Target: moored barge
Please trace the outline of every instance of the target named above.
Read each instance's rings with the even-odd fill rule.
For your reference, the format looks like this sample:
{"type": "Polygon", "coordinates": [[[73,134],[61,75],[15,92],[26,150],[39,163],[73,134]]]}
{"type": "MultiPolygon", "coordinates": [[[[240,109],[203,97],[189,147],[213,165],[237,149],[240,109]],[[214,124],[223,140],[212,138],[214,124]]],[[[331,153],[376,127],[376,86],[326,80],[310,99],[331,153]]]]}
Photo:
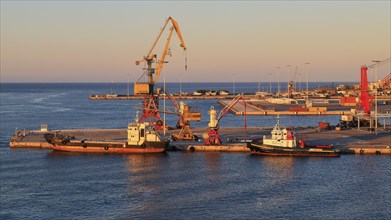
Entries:
{"type": "Polygon", "coordinates": [[[144,123],[139,123],[137,122],[129,125],[127,130],[128,134],[128,141],[110,141],[88,140],[81,140],[71,136],[66,136],[56,133],[46,133],[44,136],[45,140],[50,144],[52,149],[57,151],[89,153],[128,153],[161,153],[165,152],[169,144],[169,140],[163,139],[159,136],[159,134],[144,123]]]}

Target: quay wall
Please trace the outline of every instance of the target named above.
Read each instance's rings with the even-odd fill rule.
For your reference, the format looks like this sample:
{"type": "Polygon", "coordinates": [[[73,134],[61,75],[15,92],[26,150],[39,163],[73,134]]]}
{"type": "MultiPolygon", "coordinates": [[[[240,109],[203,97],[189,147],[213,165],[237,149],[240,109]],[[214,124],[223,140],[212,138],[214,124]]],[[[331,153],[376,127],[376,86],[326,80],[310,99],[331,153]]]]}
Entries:
{"type": "MultiPolygon", "coordinates": [[[[380,155],[391,155],[391,147],[389,133],[390,127],[379,129],[377,134],[371,133],[364,130],[350,129],[340,131],[332,130],[318,132],[313,128],[299,128],[295,129],[297,136],[313,144],[332,144],[343,153],[367,154],[380,155]]],[[[74,136],[78,139],[111,141],[126,140],[126,129],[70,129],[68,130],[53,130],[48,132],[59,132],[63,135],[69,135],[74,136]]],[[[52,147],[47,143],[43,137],[46,132],[35,130],[16,130],[9,143],[10,148],[31,148],[48,149],[52,147]]],[[[218,145],[207,146],[201,143],[185,143],[178,147],[173,143],[170,145],[181,151],[192,151],[233,152],[249,152],[250,150],[246,147],[245,143],[225,143],[218,145]]],[[[235,128],[221,128],[220,131],[223,141],[229,137],[234,138],[242,135],[243,128],[237,127],[235,128]]],[[[266,134],[270,134],[270,128],[266,129],[247,129],[247,136],[249,140],[261,137],[266,134]]],[[[205,133],[207,128],[199,129],[195,129],[197,134],[205,133]]],[[[172,130],[173,134],[178,130],[172,130]]]]}

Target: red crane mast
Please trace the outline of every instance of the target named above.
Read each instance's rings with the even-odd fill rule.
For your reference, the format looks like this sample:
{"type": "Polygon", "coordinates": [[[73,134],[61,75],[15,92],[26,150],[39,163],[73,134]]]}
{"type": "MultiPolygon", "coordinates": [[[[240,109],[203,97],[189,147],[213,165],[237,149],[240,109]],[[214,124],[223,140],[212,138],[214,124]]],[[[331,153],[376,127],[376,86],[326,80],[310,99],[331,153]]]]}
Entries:
{"type": "Polygon", "coordinates": [[[361,73],[360,92],[360,99],[358,105],[358,107],[363,107],[363,110],[365,114],[369,115],[370,113],[370,104],[368,91],[368,87],[367,70],[368,69],[366,66],[362,66],[361,69],[361,73]]]}

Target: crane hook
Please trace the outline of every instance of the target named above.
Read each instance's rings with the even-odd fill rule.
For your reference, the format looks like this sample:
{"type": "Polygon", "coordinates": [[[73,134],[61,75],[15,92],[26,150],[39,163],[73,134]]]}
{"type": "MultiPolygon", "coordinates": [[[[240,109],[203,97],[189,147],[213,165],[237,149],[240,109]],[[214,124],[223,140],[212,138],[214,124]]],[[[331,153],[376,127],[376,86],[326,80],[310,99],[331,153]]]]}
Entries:
{"type": "Polygon", "coordinates": [[[185,51],[185,70],[187,70],[187,51],[185,51]]]}
{"type": "Polygon", "coordinates": [[[170,48],[168,48],[167,55],[171,57],[172,57],[172,53],[170,48]]]}

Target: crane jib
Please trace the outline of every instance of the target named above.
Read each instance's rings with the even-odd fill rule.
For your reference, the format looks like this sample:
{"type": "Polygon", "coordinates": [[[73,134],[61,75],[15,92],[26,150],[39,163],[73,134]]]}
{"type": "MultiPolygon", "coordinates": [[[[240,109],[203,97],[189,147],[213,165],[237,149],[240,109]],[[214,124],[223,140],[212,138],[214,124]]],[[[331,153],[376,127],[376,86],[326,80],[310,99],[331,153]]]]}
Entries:
{"type": "MultiPolygon", "coordinates": [[[[170,43],[173,30],[175,30],[180,41],[180,48],[181,46],[185,52],[187,48],[183,39],[182,34],[177,21],[170,17],[169,16],[163,27],[159,33],[151,48],[148,53],[142,60],[136,61],[136,65],[138,65],[144,62],[148,62],[148,68],[147,72],[148,76],[148,84],[150,84],[150,88],[152,88],[152,91],[148,91],[147,94],[152,94],[154,93],[153,88],[154,86],[157,82],[165,62],[165,58],[169,49],[169,45],[170,43]],[[153,58],[156,58],[156,55],[151,55],[160,39],[162,34],[165,30],[167,26],[170,21],[171,21],[172,25],[170,29],[169,37],[168,37],[163,51],[159,60],[158,58],[156,63],[156,74],[153,81],[152,79],[153,77],[152,75],[155,71],[151,70],[153,69],[151,65],[152,63],[153,58]]],[[[135,94],[146,94],[144,90],[142,91],[138,91],[135,86],[135,94]]],[[[185,70],[187,70],[187,55],[185,58],[185,70]]]]}

